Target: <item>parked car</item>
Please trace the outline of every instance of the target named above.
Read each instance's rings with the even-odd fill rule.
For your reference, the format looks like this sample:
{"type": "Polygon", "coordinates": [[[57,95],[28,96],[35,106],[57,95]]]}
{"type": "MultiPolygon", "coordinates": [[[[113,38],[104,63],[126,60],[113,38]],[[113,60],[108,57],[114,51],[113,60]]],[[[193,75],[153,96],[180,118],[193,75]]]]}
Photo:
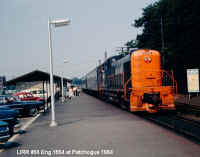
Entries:
{"type": "Polygon", "coordinates": [[[30,115],[34,116],[37,115],[38,111],[44,109],[44,102],[42,101],[22,101],[20,100],[16,97],[14,97],[10,95],[5,95],[7,96],[0,96],[0,106],[8,107],[10,108],[19,110],[19,114],[24,115],[30,115]]]}
{"type": "Polygon", "coordinates": [[[8,123],[9,133],[10,136],[12,136],[14,132],[14,128],[20,125],[20,121],[17,118],[17,117],[19,113],[19,111],[15,109],[12,109],[8,107],[0,106],[0,121],[3,121],[8,123]]]}
{"type": "Polygon", "coordinates": [[[35,96],[30,92],[18,92],[14,94],[13,95],[13,96],[18,97],[19,100],[24,101],[44,101],[44,98],[37,97],[35,96]]]}
{"type": "Polygon", "coordinates": [[[45,92],[44,90],[35,88],[36,89],[32,88],[34,89],[29,89],[29,92],[33,94],[33,96],[38,97],[42,98],[40,99],[45,99],[47,96],[46,90],[45,92]]]}
{"type": "Polygon", "coordinates": [[[0,122],[0,142],[6,142],[10,137],[9,130],[9,126],[7,122],[1,121],[0,122]]]}
{"type": "Polygon", "coordinates": [[[38,111],[43,110],[44,110],[45,105],[45,101],[44,98],[37,97],[32,94],[33,93],[27,92],[18,92],[12,95],[16,98],[15,99],[19,101],[19,100],[24,102],[25,103],[24,101],[27,101],[25,102],[29,104],[33,103],[36,103],[37,109],[38,111]]]}

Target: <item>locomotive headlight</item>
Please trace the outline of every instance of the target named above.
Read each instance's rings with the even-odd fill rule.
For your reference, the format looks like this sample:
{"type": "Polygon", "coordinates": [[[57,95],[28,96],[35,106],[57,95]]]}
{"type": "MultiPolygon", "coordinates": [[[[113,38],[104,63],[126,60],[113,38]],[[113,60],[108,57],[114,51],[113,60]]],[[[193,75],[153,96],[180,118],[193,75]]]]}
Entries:
{"type": "Polygon", "coordinates": [[[152,58],[150,57],[144,57],[144,61],[147,63],[150,63],[152,60],[152,58]]]}
{"type": "Polygon", "coordinates": [[[148,62],[151,62],[152,61],[151,57],[148,57],[148,62]]]}

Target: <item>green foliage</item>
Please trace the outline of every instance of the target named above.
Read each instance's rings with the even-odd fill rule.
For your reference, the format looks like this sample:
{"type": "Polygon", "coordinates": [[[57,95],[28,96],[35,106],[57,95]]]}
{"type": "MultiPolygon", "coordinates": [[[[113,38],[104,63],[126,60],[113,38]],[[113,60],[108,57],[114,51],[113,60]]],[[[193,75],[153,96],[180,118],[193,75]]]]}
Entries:
{"type": "Polygon", "coordinates": [[[128,41],[125,45],[129,48],[137,48],[137,41],[135,40],[130,40],[132,41],[128,41]]]}
{"type": "Polygon", "coordinates": [[[121,55],[125,56],[129,54],[130,53],[126,50],[127,51],[121,51],[120,50],[119,55],[121,55]]]}
{"type": "MultiPolygon", "coordinates": [[[[200,55],[199,44],[200,30],[199,32],[200,24],[200,1],[194,0],[185,0],[187,1],[179,0],[159,0],[159,1],[149,5],[143,9],[143,12],[141,17],[135,20],[134,26],[137,28],[143,28],[143,32],[137,35],[136,41],[134,47],[155,49],[156,50],[161,51],[162,46],[161,33],[161,17],[163,22],[164,41],[164,45],[165,45],[163,54],[165,59],[164,65],[165,69],[169,70],[174,69],[176,78],[179,82],[180,86],[186,87],[186,77],[185,72],[187,68],[200,68],[200,60],[199,62],[200,55]]],[[[133,45],[129,41],[127,44],[133,45]]]]}
{"type": "Polygon", "coordinates": [[[82,84],[82,80],[76,77],[75,76],[72,80],[72,85],[76,85],[80,86],[82,84]]]}

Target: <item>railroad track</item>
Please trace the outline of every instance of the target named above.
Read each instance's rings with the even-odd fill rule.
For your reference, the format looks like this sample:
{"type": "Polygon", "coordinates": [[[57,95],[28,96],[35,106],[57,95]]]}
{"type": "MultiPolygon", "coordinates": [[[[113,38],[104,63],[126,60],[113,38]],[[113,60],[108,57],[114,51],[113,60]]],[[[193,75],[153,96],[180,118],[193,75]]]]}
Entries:
{"type": "MultiPolygon", "coordinates": [[[[150,120],[158,124],[171,129],[186,136],[191,137],[199,143],[200,141],[200,120],[197,120],[184,116],[188,114],[188,112],[198,113],[199,116],[200,114],[200,106],[193,105],[187,106],[189,105],[181,104],[187,107],[184,109],[181,107],[186,114],[185,115],[178,111],[165,111],[154,114],[144,113],[134,113],[134,114],[146,119],[150,120]]],[[[129,112],[128,109],[121,107],[123,109],[129,112]]],[[[115,103],[114,103],[115,105],[117,104],[115,103]]]]}
{"type": "Polygon", "coordinates": [[[144,117],[146,119],[150,120],[159,124],[163,126],[167,127],[180,133],[186,135],[195,139],[199,141],[200,141],[200,123],[199,121],[191,120],[193,119],[188,119],[182,116],[175,113],[173,114],[161,114],[151,115],[143,114],[142,117],[144,117]]]}
{"type": "MultiPolygon", "coordinates": [[[[175,131],[188,136],[191,137],[199,142],[200,140],[200,121],[184,117],[182,114],[179,114],[179,111],[173,111],[171,112],[168,111],[164,112],[160,112],[155,114],[143,113],[134,113],[134,114],[146,119],[150,120],[163,126],[171,129],[175,131]]],[[[197,114],[200,114],[200,108],[199,106],[191,105],[188,108],[188,105],[182,104],[181,105],[180,109],[183,109],[183,110],[188,112],[189,111],[182,108],[186,106],[186,109],[190,108],[190,112],[192,110],[199,113],[197,114]]],[[[119,105],[119,102],[110,102],[110,101],[107,103],[111,103],[116,105],[124,110],[125,110],[131,113],[127,108],[123,108],[125,107],[119,105]]]]}
{"type": "Polygon", "coordinates": [[[200,106],[194,105],[188,105],[188,106],[190,109],[192,111],[200,114],[200,106]]]}
{"type": "Polygon", "coordinates": [[[199,115],[200,117],[200,105],[196,105],[181,103],[176,103],[177,112],[178,111],[187,113],[196,114],[194,115],[199,115]]]}

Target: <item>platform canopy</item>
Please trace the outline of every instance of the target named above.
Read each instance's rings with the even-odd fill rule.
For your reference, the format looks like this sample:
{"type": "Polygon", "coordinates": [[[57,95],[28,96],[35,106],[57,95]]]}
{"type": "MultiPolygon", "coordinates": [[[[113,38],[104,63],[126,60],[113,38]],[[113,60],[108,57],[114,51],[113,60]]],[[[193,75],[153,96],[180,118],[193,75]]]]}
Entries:
{"type": "MultiPolygon", "coordinates": [[[[16,83],[23,82],[27,82],[42,81],[49,81],[50,79],[50,75],[49,73],[38,70],[35,70],[29,73],[27,73],[23,75],[13,79],[6,82],[6,85],[15,85],[16,83]]],[[[54,75],[54,80],[55,82],[60,81],[61,81],[61,77],[60,76],[54,75]]],[[[67,82],[71,83],[72,81],[71,79],[63,78],[64,83],[65,82],[67,82]]]]}

